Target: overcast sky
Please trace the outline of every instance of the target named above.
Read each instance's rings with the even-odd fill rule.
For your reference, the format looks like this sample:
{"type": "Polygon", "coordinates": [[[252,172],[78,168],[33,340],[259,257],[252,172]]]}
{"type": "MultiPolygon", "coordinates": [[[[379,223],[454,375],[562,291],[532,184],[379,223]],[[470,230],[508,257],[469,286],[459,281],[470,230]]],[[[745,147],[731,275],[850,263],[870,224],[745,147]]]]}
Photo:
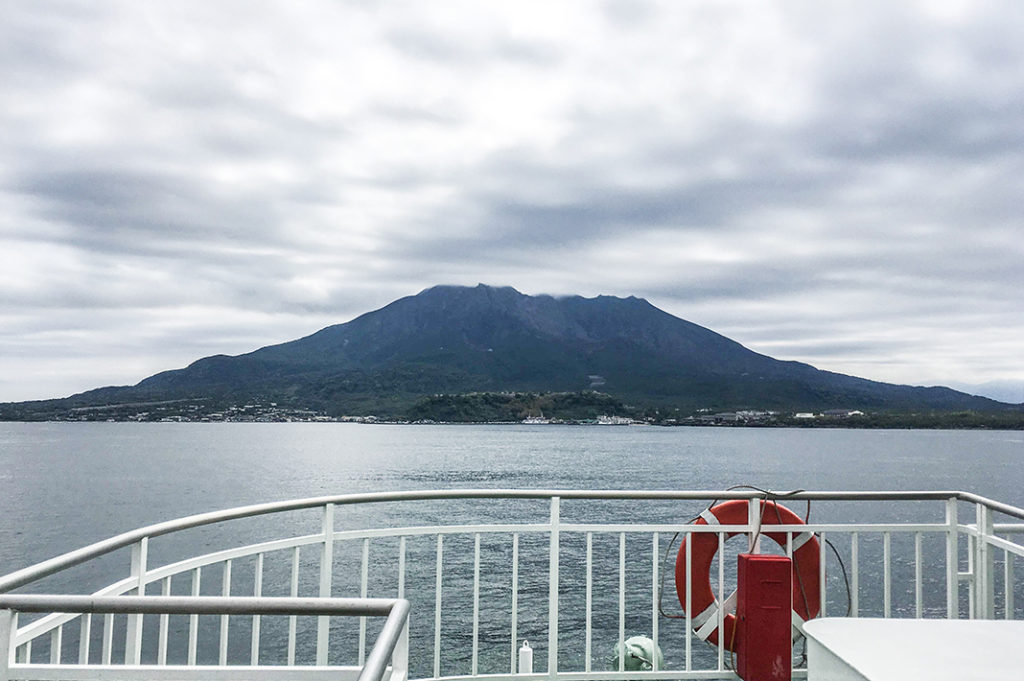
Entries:
{"type": "Polygon", "coordinates": [[[1024,3],[971,1],[790,2],[343,2],[60,2],[0,0],[0,401],[57,397],[103,385],[126,384],[214,353],[236,354],[299,337],[440,283],[510,285],[525,293],[637,296],[771,356],[884,381],[918,384],[1024,378],[1024,3]]]}

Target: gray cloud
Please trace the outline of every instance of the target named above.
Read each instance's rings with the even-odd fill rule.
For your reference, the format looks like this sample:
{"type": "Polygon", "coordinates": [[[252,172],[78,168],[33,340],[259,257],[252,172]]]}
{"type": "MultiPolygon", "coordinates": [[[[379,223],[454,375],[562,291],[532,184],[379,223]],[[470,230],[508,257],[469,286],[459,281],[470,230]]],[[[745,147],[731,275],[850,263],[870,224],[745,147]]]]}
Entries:
{"type": "Polygon", "coordinates": [[[302,335],[437,283],[507,283],[529,293],[638,295],[767,353],[883,380],[910,382],[947,377],[969,382],[1022,377],[1020,284],[1024,283],[1024,241],[1019,238],[1019,198],[1024,192],[1024,141],[1019,119],[1024,99],[1024,6],[1010,1],[957,7],[937,3],[762,4],[739,11],[717,3],[609,3],[551,8],[539,3],[450,5],[444,12],[418,5],[182,3],[164,7],[125,2],[20,4],[8,8],[0,32],[0,374],[0,400],[42,397],[140,377],[215,352],[239,352],[302,335]]]}

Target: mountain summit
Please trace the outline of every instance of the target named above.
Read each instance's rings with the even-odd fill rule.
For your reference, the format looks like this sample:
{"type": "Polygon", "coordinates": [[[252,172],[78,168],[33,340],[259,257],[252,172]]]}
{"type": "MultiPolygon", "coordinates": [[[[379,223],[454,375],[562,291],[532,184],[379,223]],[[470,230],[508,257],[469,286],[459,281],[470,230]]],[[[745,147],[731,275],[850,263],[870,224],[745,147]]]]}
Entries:
{"type": "Polygon", "coordinates": [[[948,389],[899,386],[823,371],[802,363],[780,361],[752,351],[716,332],[668,314],[640,298],[527,296],[510,287],[437,286],[303,338],[236,356],[217,355],[201,359],[182,369],[159,373],[131,387],[99,389],[70,398],[75,404],[93,404],[105,401],[194,399],[245,401],[260,399],[338,414],[400,414],[415,400],[431,394],[494,391],[570,392],[596,390],[633,403],[671,406],[683,409],[778,409],[819,410],[833,407],[883,409],[994,409],[1005,405],[948,389]]]}

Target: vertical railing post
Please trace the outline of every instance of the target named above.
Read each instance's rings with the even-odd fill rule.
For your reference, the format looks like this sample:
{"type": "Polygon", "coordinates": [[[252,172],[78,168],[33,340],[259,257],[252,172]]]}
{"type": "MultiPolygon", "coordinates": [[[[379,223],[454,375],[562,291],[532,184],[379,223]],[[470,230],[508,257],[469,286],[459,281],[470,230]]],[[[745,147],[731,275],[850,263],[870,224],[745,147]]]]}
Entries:
{"type": "MultiPolygon", "coordinates": [[[[655,650],[659,650],[659,615],[658,611],[659,581],[659,533],[654,531],[652,541],[652,593],[651,636],[655,650]]],[[[652,658],[652,670],[656,672],[661,671],[659,666],[658,657],[655,653],[652,658]]]]}
{"type": "Polygon", "coordinates": [[[15,624],[16,620],[14,611],[8,609],[4,609],[0,611],[0,681],[8,681],[10,664],[12,660],[15,624]]]}
{"type": "Polygon", "coordinates": [[[518,618],[518,600],[519,580],[518,576],[519,550],[519,533],[513,533],[512,538],[511,613],[511,620],[510,624],[511,628],[510,639],[511,644],[510,663],[510,669],[513,674],[517,673],[518,618]]]}
{"type": "Polygon", "coordinates": [[[584,671],[589,673],[592,668],[593,617],[593,532],[586,532],[585,579],[585,651],[584,671]]]}
{"type": "MultiPolygon", "coordinates": [[[[259,661],[261,634],[261,615],[255,613],[252,617],[250,644],[250,664],[258,667],[259,661]]],[[[254,597],[258,598],[262,596],[263,584],[264,560],[265,560],[264,553],[258,553],[254,570],[254,584],[253,593],[254,597]]]]}
{"type": "MultiPolygon", "coordinates": [[[[725,627],[724,620],[726,608],[725,583],[725,555],[724,546],[726,533],[720,529],[716,533],[718,544],[717,558],[718,570],[718,589],[717,600],[719,604],[716,615],[717,619],[717,630],[721,633],[718,637],[717,654],[717,671],[724,670],[725,627]]],[[[789,552],[792,556],[792,535],[789,534],[789,552]]]]}
{"type": "Polygon", "coordinates": [[[407,681],[409,674],[409,631],[411,614],[406,618],[392,654],[392,670],[391,681],[407,681]]]}
{"type": "MultiPolygon", "coordinates": [[[[326,598],[331,596],[333,568],[334,512],[334,504],[329,503],[324,506],[322,526],[323,541],[321,555],[319,591],[319,597],[326,598]]],[[[329,616],[319,616],[317,622],[316,664],[322,666],[328,664],[329,623],[329,616]]]]}
{"type": "Polygon", "coordinates": [[[748,518],[747,522],[751,529],[748,539],[748,553],[756,554],[760,552],[760,534],[759,529],[763,513],[762,512],[761,500],[752,498],[748,500],[748,518]]]}
{"type": "MultiPolygon", "coordinates": [[[[157,661],[157,665],[166,665],[168,646],[169,622],[169,615],[165,613],[159,616],[158,642],[157,661]]],[[[171,582],[172,578],[169,576],[164,578],[161,588],[161,595],[168,596],[171,594],[171,582]]]]}
{"type": "Polygon", "coordinates": [[[56,665],[61,663],[63,641],[63,625],[59,625],[50,631],[50,664],[56,665]]]}
{"type": "Polygon", "coordinates": [[[559,535],[560,519],[560,497],[555,496],[551,498],[550,515],[549,584],[548,672],[550,678],[554,680],[557,675],[558,659],[559,573],[559,547],[560,539],[559,535]]]}
{"type": "MultiPolygon", "coordinates": [[[[199,616],[197,613],[189,614],[187,654],[187,665],[192,666],[197,665],[198,636],[199,630],[199,616]]],[[[193,597],[197,597],[201,594],[202,566],[193,569],[192,573],[191,594],[193,597]]]]}
{"type": "Polygon", "coordinates": [[[827,590],[828,582],[827,578],[826,565],[828,541],[825,532],[819,532],[820,545],[819,558],[819,586],[820,590],[819,594],[820,606],[819,616],[824,618],[827,614],[827,590]]]}
{"type": "Polygon", "coordinates": [[[979,503],[976,507],[976,517],[978,536],[975,544],[976,552],[975,568],[977,583],[976,610],[975,619],[990,619],[994,617],[994,556],[989,540],[994,534],[993,515],[988,507],[979,503]]]}
{"type": "MultiPolygon", "coordinates": [[[[168,646],[169,624],[169,614],[164,613],[159,616],[158,642],[157,661],[157,665],[166,665],[168,646]]],[[[168,596],[171,594],[171,585],[172,577],[169,576],[164,578],[161,587],[161,595],[168,596]]]]}
{"type": "Polygon", "coordinates": [[[946,523],[947,527],[946,542],[946,579],[947,601],[947,619],[957,619],[959,615],[959,586],[958,582],[959,576],[958,523],[958,511],[957,500],[955,497],[946,500],[946,523]]]}
{"type": "Polygon", "coordinates": [[[479,532],[475,533],[474,542],[473,582],[472,629],[471,656],[471,676],[478,676],[479,645],[480,617],[480,592],[481,548],[481,536],[479,532]]]}
{"type": "MultiPolygon", "coordinates": [[[[361,570],[360,573],[360,598],[367,598],[368,594],[369,564],[369,550],[370,542],[369,538],[364,538],[362,545],[361,570]]],[[[361,668],[364,665],[366,657],[366,648],[367,622],[366,617],[359,617],[358,663],[361,668]]]]}
{"type": "Polygon", "coordinates": [[[977,570],[975,566],[977,555],[977,551],[975,546],[976,534],[967,533],[966,540],[967,568],[966,573],[961,573],[961,577],[967,581],[968,591],[968,600],[967,615],[968,619],[973,619],[977,610],[976,600],[977,586],[977,570]]]}
{"type": "Polygon", "coordinates": [[[81,614],[80,619],[79,652],[78,659],[78,664],[88,664],[91,638],[91,614],[81,614]]]}
{"type": "MultiPolygon", "coordinates": [[[[229,615],[221,615],[220,626],[218,660],[218,664],[226,667],[228,656],[229,628],[229,615]]],[[[222,573],[222,582],[221,595],[225,598],[230,597],[231,593],[231,583],[232,561],[229,559],[224,562],[222,573]]]]}
{"type": "Polygon", "coordinates": [[[692,670],[692,641],[693,637],[692,626],[692,581],[690,578],[692,566],[692,532],[684,531],[685,557],[685,611],[684,620],[685,624],[684,629],[686,633],[685,646],[685,667],[686,671],[692,670]]]}
{"type": "Polygon", "coordinates": [[[891,603],[892,599],[891,578],[891,532],[883,532],[883,618],[891,618],[891,603]]]}
{"type": "MultiPolygon", "coordinates": [[[[148,537],[143,537],[140,541],[132,545],[131,554],[130,575],[134,582],[134,590],[137,595],[145,596],[145,580],[147,568],[148,552],[148,537]]],[[[142,614],[129,614],[127,620],[125,655],[125,664],[134,665],[140,664],[141,658],[141,650],[143,618],[142,614]]]]}
{"type": "Polygon", "coordinates": [[[442,633],[442,603],[443,573],[443,533],[438,533],[436,541],[435,595],[434,628],[433,673],[434,678],[440,677],[440,668],[442,633]]]}
{"type": "MultiPolygon", "coordinates": [[[[300,546],[293,547],[291,570],[290,595],[293,599],[298,596],[300,561],[300,546]]],[[[293,615],[289,617],[289,628],[287,648],[287,666],[293,666],[295,662],[297,623],[297,617],[293,615]]]]}
{"type": "Polygon", "coordinates": [[[915,554],[914,563],[915,569],[914,586],[915,618],[919,619],[923,617],[923,590],[922,571],[923,567],[922,546],[922,533],[917,531],[914,535],[914,550],[915,554]]]}
{"type": "MultiPolygon", "coordinates": [[[[624,532],[619,532],[619,567],[618,571],[619,581],[619,585],[618,594],[619,598],[618,609],[618,640],[624,647],[625,635],[625,596],[626,586],[625,569],[626,537],[624,532]]],[[[625,670],[625,654],[620,653],[617,657],[619,658],[618,667],[617,671],[621,672],[625,670]]]]}

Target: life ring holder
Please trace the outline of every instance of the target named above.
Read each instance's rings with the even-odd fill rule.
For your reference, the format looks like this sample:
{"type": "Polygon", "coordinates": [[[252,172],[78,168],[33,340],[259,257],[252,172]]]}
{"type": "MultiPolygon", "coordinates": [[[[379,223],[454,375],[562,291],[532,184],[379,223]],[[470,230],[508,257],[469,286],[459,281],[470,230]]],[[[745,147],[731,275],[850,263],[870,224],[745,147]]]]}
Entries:
{"type": "MultiPolygon", "coordinates": [[[[718,617],[720,605],[710,584],[710,570],[719,546],[718,532],[690,532],[684,539],[677,554],[675,570],[676,591],[682,608],[686,611],[686,586],[688,578],[691,586],[691,625],[696,636],[714,645],[719,645],[718,617]],[[690,573],[686,572],[686,554],[688,545],[690,553],[690,573]]],[[[820,611],[820,544],[812,532],[794,533],[792,539],[793,581],[792,585],[794,637],[798,635],[804,621],[817,616],[820,611]]],[[[701,513],[694,525],[748,525],[748,500],[728,500],[712,506],[701,513]]],[[[760,525],[804,525],[803,521],[796,513],[774,501],[760,500],[761,512],[760,525]]],[[[736,595],[734,591],[725,601],[723,622],[725,650],[734,651],[737,647],[734,610],[736,595]]],[[[785,550],[789,531],[762,532],[785,550]]],[[[742,533],[736,531],[727,533],[727,539],[742,533]]]]}

